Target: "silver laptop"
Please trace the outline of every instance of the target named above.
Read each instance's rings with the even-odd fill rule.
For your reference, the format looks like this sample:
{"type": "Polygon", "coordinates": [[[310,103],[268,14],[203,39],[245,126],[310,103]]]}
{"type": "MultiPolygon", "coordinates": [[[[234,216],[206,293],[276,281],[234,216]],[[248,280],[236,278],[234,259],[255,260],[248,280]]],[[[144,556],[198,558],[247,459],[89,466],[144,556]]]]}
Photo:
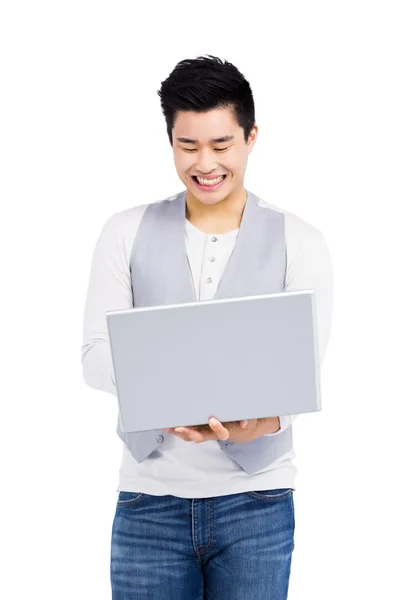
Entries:
{"type": "Polygon", "coordinates": [[[124,432],[135,432],[181,426],[207,424],[210,416],[214,416],[222,422],[319,411],[321,407],[315,293],[312,289],[249,297],[193,302],[185,304],[108,311],[106,315],[116,382],[121,427],[124,432]]]}

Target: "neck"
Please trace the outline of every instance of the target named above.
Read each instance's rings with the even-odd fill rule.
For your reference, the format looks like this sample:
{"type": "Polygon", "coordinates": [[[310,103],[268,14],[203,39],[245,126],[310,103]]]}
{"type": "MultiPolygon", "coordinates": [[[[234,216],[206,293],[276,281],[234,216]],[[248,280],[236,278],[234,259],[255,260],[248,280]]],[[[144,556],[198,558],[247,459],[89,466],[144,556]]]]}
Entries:
{"type": "Polygon", "coordinates": [[[247,194],[245,189],[241,188],[214,205],[207,205],[201,202],[188,191],[186,195],[186,218],[195,226],[206,233],[215,233],[222,234],[240,227],[243,212],[246,201],[247,194]]]}

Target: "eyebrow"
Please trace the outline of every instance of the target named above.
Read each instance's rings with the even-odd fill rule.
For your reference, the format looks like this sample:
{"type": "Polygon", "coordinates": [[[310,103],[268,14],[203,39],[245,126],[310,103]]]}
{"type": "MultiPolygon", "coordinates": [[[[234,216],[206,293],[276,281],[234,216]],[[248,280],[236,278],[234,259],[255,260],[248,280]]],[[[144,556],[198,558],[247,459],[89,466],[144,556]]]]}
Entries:
{"type": "MultiPolygon", "coordinates": [[[[216,138],[209,140],[209,143],[223,143],[228,142],[234,140],[234,136],[232,135],[228,135],[222,137],[216,138]]],[[[197,140],[184,137],[178,137],[177,140],[178,141],[182,143],[193,144],[195,144],[199,141],[197,140]]]]}

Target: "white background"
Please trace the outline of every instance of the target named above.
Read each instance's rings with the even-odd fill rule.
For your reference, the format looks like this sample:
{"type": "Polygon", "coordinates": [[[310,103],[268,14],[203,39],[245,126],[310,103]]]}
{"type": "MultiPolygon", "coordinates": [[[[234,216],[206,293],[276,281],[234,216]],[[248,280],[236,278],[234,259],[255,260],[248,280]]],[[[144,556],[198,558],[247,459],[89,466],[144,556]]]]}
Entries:
{"type": "Polygon", "coordinates": [[[247,169],[246,187],[273,204],[291,211],[322,230],[331,252],[335,281],[334,316],[330,341],[322,371],[323,412],[299,417],[294,426],[298,473],[295,493],[296,531],[289,599],[317,600],[399,598],[399,466],[399,221],[399,20],[395,2],[315,1],[258,3],[186,2],[151,3],[88,1],[19,2],[3,1],[0,11],[1,109],[1,432],[1,597],[9,600],[36,597],[46,600],[110,599],[109,572],[110,539],[122,445],[115,432],[117,413],[116,397],[87,388],[82,380],[80,358],[83,311],[92,253],[103,223],[111,214],[137,204],[159,200],[183,189],[175,170],[156,90],[179,60],[209,53],[231,60],[252,84],[260,135],[247,169]],[[96,414],[96,429],[87,426],[96,414]]]}

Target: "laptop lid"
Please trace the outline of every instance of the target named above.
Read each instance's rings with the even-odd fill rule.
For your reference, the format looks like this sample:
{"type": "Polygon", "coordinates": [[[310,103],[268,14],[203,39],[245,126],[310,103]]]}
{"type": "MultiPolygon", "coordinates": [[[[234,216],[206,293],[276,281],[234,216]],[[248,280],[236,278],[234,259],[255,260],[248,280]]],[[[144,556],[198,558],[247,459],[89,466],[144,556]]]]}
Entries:
{"type": "Polygon", "coordinates": [[[106,316],[116,383],[121,427],[124,432],[135,432],[173,427],[206,424],[211,415],[223,422],[319,411],[321,406],[315,295],[314,289],[248,297],[202,301],[183,304],[107,311],[106,316]]]}

